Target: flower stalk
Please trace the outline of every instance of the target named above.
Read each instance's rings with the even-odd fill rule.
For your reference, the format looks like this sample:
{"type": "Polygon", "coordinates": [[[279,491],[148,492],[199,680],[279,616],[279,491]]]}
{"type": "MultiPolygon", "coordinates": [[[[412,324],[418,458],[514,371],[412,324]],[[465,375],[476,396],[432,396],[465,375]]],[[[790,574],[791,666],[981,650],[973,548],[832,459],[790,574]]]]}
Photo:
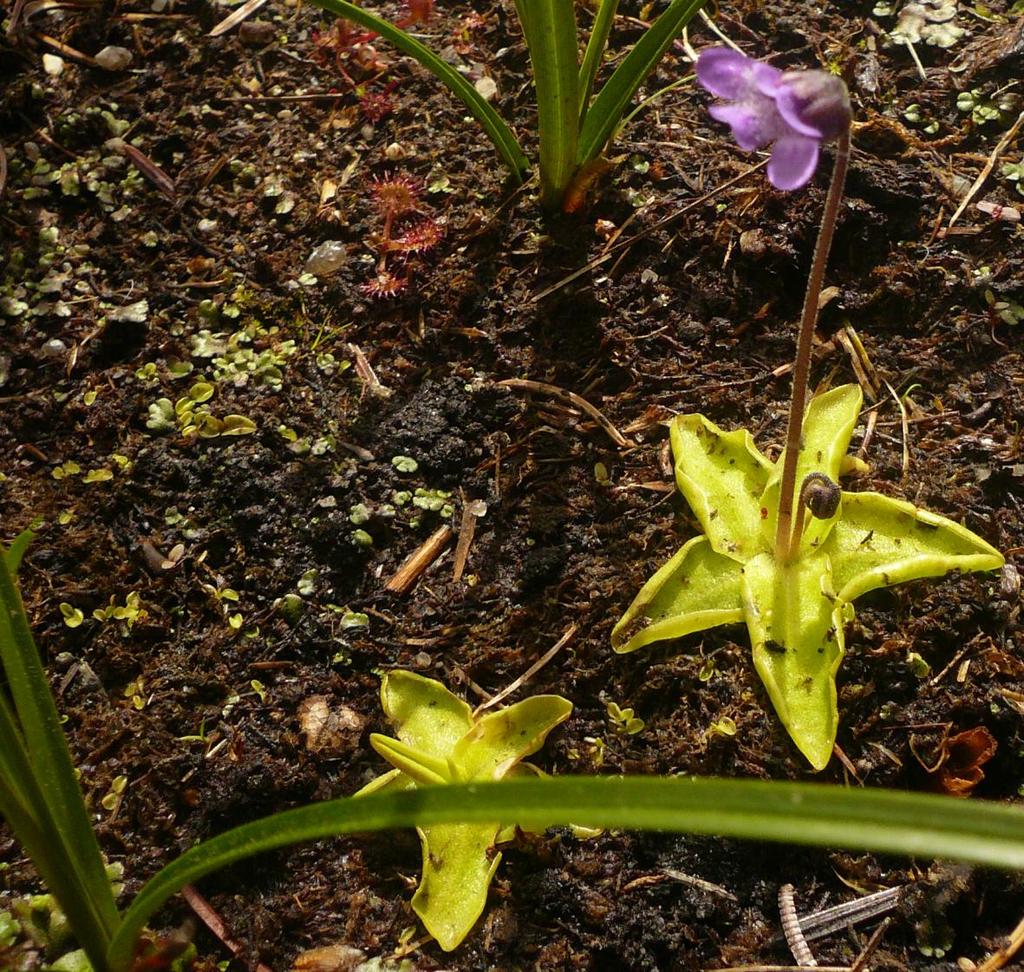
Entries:
{"type": "Polygon", "coordinates": [[[818,318],[821,291],[847,174],[850,149],[850,136],[848,129],[838,137],[833,172],[816,244],[801,317],[793,375],[793,383],[788,420],[784,461],[780,490],[775,550],[778,563],[787,563],[798,549],[800,537],[793,528],[795,481],[802,436],[803,419],[806,409],[812,342],[818,318]]]}

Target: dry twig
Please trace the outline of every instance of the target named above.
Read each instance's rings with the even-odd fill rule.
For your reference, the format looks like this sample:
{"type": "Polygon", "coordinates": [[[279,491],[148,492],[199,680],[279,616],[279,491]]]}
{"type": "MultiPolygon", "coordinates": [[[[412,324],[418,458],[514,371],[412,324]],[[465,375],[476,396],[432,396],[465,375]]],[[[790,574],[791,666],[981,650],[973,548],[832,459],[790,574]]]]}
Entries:
{"type": "Polygon", "coordinates": [[[121,146],[121,150],[138,170],[163,193],[173,199],[176,194],[174,182],[160,166],[141,151],[125,141],[121,146]]]}
{"type": "MultiPolygon", "coordinates": [[[[789,965],[766,965],[757,964],[753,965],[735,966],[717,970],[714,972],[804,972],[804,967],[789,965]]],[[[852,972],[851,966],[817,966],[818,972],[852,972]]]]}
{"type": "Polygon", "coordinates": [[[452,537],[452,530],[447,524],[436,531],[410,555],[386,584],[385,588],[393,593],[406,594],[426,570],[441,554],[452,537]]]}
{"type": "Polygon", "coordinates": [[[52,47],[68,58],[79,61],[93,67],[100,67],[94,58],[68,45],[57,39],[45,34],[36,34],[36,39],[52,47]]]}
{"type": "Polygon", "coordinates": [[[902,481],[906,481],[909,474],[910,464],[908,415],[905,403],[888,381],[883,382],[896,403],[901,415],[902,441],[902,481]]]}
{"type": "Polygon", "coordinates": [[[348,347],[350,353],[354,355],[356,372],[367,388],[371,393],[379,397],[385,398],[391,396],[391,390],[381,383],[365,354],[357,345],[350,343],[348,347]]]}
{"type": "Polygon", "coordinates": [[[1024,919],[1013,930],[1008,937],[1007,943],[977,967],[975,972],[997,972],[1008,964],[1024,944],[1024,919]]]}
{"type": "Polygon", "coordinates": [[[953,227],[993,170],[998,159],[1013,140],[1024,123],[1024,112],[1021,113],[1014,124],[998,142],[975,181],[965,195],[957,209],[952,215],[944,233],[953,227]]]}
{"type": "Polygon", "coordinates": [[[235,10],[227,17],[214,26],[207,36],[211,37],[217,37],[226,33],[245,20],[263,6],[268,0],[248,0],[242,6],[235,10]]]}
{"type": "Polygon", "coordinates": [[[851,967],[851,972],[862,972],[866,969],[868,961],[877,949],[886,931],[892,922],[892,918],[886,918],[874,931],[864,948],[851,967]]]}
{"type": "MultiPolygon", "coordinates": [[[[192,885],[185,885],[180,892],[194,912],[206,926],[235,957],[239,956],[243,950],[243,946],[236,940],[229,935],[223,922],[215,910],[192,885]]],[[[259,961],[254,968],[254,972],[273,972],[270,968],[259,961]]]]}
{"type": "Polygon", "coordinates": [[[453,567],[453,582],[457,583],[461,581],[478,520],[487,513],[487,505],[481,500],[473,500],[468,503],[464,503],[453,567]]]}
{"type": "Polygon", "coordinates": [[[579,395],[550,384],[524,379],[508,379],[498,383],[499,385],[537,394],[542,394],[579,409],[592,418],[620,448],[633,448],[636,444],[625,438],[612,422],[599,410],[579,395]]]}
{"type": "Polygon", "coordinates": [[[498,693],[486,700],[477,707],[473,714],[474,719],[487,709],[496,705],[515,691],[531,678],[542,668],[574,637],[578,630],[578,625],[572,624],[555,645],[542,656],[520,676],[498,693]]]}

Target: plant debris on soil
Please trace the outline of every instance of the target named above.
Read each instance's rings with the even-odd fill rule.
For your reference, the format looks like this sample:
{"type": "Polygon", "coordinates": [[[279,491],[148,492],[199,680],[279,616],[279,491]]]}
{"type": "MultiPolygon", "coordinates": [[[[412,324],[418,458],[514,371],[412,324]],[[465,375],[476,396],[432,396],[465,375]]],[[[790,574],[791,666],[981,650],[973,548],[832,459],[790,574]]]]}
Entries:
{"type": "MultiPolygon", "coordinates": [[[[707,98],[686,85],[654,101],[629,123],[609,151],[613,164],[573,216],[542,216],[531,193],[508,185],[492,148],[459,105],[417,65],[312,8],[274,0],[220,37],[208,34],[233,8],[197,0],[8,6],[0,56],[0,253],[0,519],[4,541],[37,524],[20,580],[107,858],[123,863],[128,894],[186,846],[265,813],[354,792],[386,768],[366,740],[384,725],[378,674],[398,667],[435,677],[474,704],[509,685],[572,629],[572,634],[523,691],[564,694],[575,710],[535,759],[549,773],[695,774],[799,780],[811,774],[773,715],[740,626],[720,628],[630,657],[612,654],[609,632],[648,576],[699,529],[672,484],[665,419],[695,410],[778,449],[784,433],[794,329],[827,177],[826,163],[807,192],[778,194],[705,112],[707,98]],[[410,208],[392,220],[381,200],[385,183],[407,188],[410,208]]],[[[783,67],[826,66],[847,78],[855,105],[852,167],[829,270],[812,380],[822,385],[860,381],[867,407],[854,442],[872,470],[861,484],[961,521],[1018,563],[1024,549],[1022,147],[1022,3],[739,2],[722,4],[714,23],[734,43],[783,67]]],[[[294,847],[213,875],[199,889],[238,947],[238,961],[285,971],[307,950],[334,947],[334,960],[405,955],[417,969],[683,970],[793,961],[779,933],[778,886],[792,883],[801,914],[886,886],[912,885],[870,962],[875,969],[951,969],[992,952],[1024,914],[1022,879],[939,864],[694,837],[609,832],[585,841],[562,829],[509,847],[475,932],[451,955],[423,936],[409,905],[420,855],[413,831],[294,847]]],[[[1011,565],[1002,574],[974,574],[877,591],[859,601],[840,678],[840,750],[819,780],[1019,802],[1024,776],[1024,668],[1018,575],[1011,565]]],[[[521,133],[531,128],[528,62],[511,3],[447,3],[412,28],[484,89],[521,133]]],[[[664,5],[622,2],[610,48],[618,58],[664,5]]],[[[39,890],[30,865],[0,829],[3,894],[39,890]]],[[[842,933],[812,944],[822,964],[852,963],[867,935],[842,933]]],[[[692,70],[681,39],[646,83],[647,96],[692,70]]],[[[233,955],[203,928],[196,942],[211,964],[233,955]]],[[[194,913],[178,898],[158,918],[170,930],[194,913]]],[[[720,41],[698,20],[686,40],[696,48],[720,41]]],[[[397,21],[409,11],[390,0],[371,6],[397,21]]]]}

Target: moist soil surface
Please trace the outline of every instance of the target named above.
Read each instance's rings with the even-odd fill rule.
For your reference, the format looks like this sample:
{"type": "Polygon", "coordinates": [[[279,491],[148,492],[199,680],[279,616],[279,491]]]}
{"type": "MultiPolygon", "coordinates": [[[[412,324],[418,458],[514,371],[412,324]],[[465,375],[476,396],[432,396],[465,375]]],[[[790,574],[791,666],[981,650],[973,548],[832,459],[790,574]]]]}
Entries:
{"type": "MultiPolygon", "coordinates": [[[[221,37],[208,33],[232,8],[187,2],[24,8],[2,45],[0,127],[7,165],[0,217],[3,256],[0,331],[0,521],[5,542],[33,523],[38,533],[19,576],[106,855],[124,865],[128,893],[193,842],[271,812],[354,792],[388,767],[367,743],[371,731],[389,731],[379,705],[380,672],[400,667],[439,679],[473,704],[510,684],[562,638],[565,646],[515,694],[562,693],[576,708],[533,760],[548,773],[691,774],[822,781],[1017,801],[1023,780],[1024,665],[1016,572],[954,576],[875,592],[859,600],[839,678],[839,756],[815,778],[782,729],[754,670],[744,628],[728,626],[618,657],[609,632],[647,578],[699,528],[672,483],[666,419],[697,410],[725,428],[747,427],[772,457],[783,439],[794,331],[830,167],[828,152],[808,190],[781,195],[706,114],[707,98],[689,83],[655,100],[620,133],[601,178],[573,197],[574,213],[542,215],[532,186],[517,190],[462,107],[422,70],[380,41],[361,46],[317,9],[270,3],[221,37]],[[447,525],[452,534],[405,593],[393,589],[409,556],[447,525]],[[413,193],[416,210],[390,221],[380,211],[386,194],[413,193]],[[131,52],[129,65],[105,71],[91,57],[110,44],[131,52]],[[608,703],[633,710],[643,727],[611,718],[608,703]],[[601,411],[605,424],[564,396],[569,391],[601,411]],[[332,261],[306,261],[325,242],[332,261]]],[[[964,523],[1014,560],[1024,551],[1021,231],[1010,208],[1020,202],[1022,5],[926,4],[925,33],[910,47],[889,37],[899,19],[882,4],[723,3],[715,23],[732,42],[783,67],[828,66],[848,79],[855,107],[854,155],[828,275],[811,383],[861,382],[866,408],[852,444],[871,465],[856,487],[900,497],[964,523]]],[[[451,955],[426,938],[409,905],[421,858],[413,831],[329,841],[271,854],[205,879],[198,889],[224,923],[238,956],[200,925],[195,937],[204,962],[287,970],[305,950],[339,944],[370,957],[404,954],[417,969],[696,969],[792,960],[778,936],[777,887],[791,882],[802,913],[898,883],[915,886],[882,938],[872,968],[950,969],[994,950],[1024,911],[1019,878],[918,861],[698,837],[557,830],[508,845],[477,928],[451,955]]],[[[449,4],[412,28],[485,89],[521,133],[532,127],[526,53],[510,4],[449,4]]],[[[662,6],[623,2],[611,41],[618,59],[662,6]]],[[[6,894],[39,888],[15,841],[0,830],[6,894]]],[[[851,963],[867,938],[863,929],[814,943],[822,964],[851,963]]],[[[648,96],[691,70],[680,41],[648,81],[648,96]]],[[[177,897],[154,925],[171,930],[194,916],[177,897]]],[[[698,22],[688,38],[697,48],[719,41],[698,22]]],[[[18,948],[5,968],[43,962],[18,948]]]]}

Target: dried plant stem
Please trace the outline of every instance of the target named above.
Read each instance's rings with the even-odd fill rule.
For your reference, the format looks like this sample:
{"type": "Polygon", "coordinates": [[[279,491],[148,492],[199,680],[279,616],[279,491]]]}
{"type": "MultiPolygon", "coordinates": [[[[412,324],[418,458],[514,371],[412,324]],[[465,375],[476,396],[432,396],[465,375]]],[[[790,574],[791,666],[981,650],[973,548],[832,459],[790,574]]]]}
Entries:
{"type": "Polygon", "coordinates": [[[801,930],[794,900],[794,889],[792,884],[785,884],[779,890],[778,900],[782,927],[786,941],[799,967],[816,967],[817,963],[805,939],[801,930]]]}
{"type": "Polygon", "coordinates": [[[814,254],[800,322],[787,431],[784,465],[781,482],[775,548],[777,561],[787,563],[795,546],[791,534],[794,501],[796,470],[802,436],[802,426],[806,405],[812,343],[818,316],[820,294],[844,188],[849,159],[850,137],[847,131],[837,141],[834,169],[826,201],[814,254]]]}
{"type": "Polygon", "coordinates": [[[406,594],[412,588],[422,575],[441,554],[452,537],[452,530],[447,524],[436,531],[410,555],[386,584],[385,588],[393,593],[406,594]]]}

